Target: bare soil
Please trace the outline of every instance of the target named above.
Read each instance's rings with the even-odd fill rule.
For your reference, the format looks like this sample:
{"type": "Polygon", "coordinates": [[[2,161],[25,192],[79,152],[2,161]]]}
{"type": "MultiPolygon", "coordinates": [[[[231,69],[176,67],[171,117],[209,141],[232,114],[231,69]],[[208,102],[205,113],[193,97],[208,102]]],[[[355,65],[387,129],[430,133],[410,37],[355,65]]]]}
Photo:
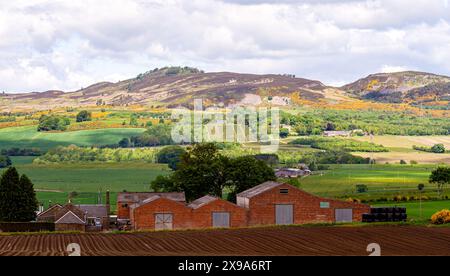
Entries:
{"type": "Polygon", "coordinates": [[[0,255],[31,255],[60,256],[67,255],[66,248],[71,243],[78,243],[81,248],[81,254],[89,256],[200,256],[242,255],[251,256],[323,256],[334,255],[341,256],[370,255],[366,250],[368,245],[372,243],[378,243],[381,247],[381,255],[450,255],[450,228],[441,228],[402,226],[375,226],[371,227],[295,227],[223,230],[162,232],[115,234],[56,234],[0,236],[0,255]]]}

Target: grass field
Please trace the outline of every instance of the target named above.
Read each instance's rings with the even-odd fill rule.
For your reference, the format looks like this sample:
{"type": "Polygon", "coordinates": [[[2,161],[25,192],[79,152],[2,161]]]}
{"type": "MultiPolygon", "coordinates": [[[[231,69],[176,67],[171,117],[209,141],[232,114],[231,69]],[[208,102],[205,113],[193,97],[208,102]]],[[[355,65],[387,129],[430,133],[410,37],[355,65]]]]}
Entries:
{"type": "Polygon", "coordinates": [[[19,157],[14,157],[12,160],[20,173],[28,175],[33,182],[38,196],[38,200],[48,206],[49,200],[54,203],[66,203],[70,192],[76,191],[79,195],[74,199],[74,203],[88,203],[93,204],[97,203],[98,193],[100,190],[104,194],[106,190],[111,190],[113,210],[115,206],[116,193],[124,190],[131,191],[149,191],[149,184],[156,176],[171,173],[166,165],[143,163],[84,164],[47,165],[43,166],[31,164],[32,158],[19,157]]]}
{"type": "Polygon", "coordinates": [[[333,165],[331,170],[327,171],[305,178],[301,180],[301,187],[307,191],[324,196],[335,197],[350,196],[365,199],[375,198],[380,196],[412,193],[416,193],[418,184],[424,183],[428,191],[432,192],[435,186],[427,184],[430,173],[437,166],[433,165],[372,165],[333,165]],[[369,190],[368,194],[356,194],[356,184],[363,184],[368,186],[369,190]]]}
{"type": "Polygon", "coordinates": [[[391,207],[398,206],[407,207],[408,220],[421,221],[426,221],[430,219],[433,214],[441,210],[446,209],[450,209],[450,201],[429,201],[425,202],[422,202],[422,216],[419,202],[411,202],[396,204],[378,204],[373,206],[382,207],[391,207]]]}
{"type": "Polygon", "coordinates": [[[20,127],[1,129],[0,132],[0,149],[17,147],[20,148],[38,148],[45,150],[58,146],[67,146],[73,144],[80,146],[100,145],[113,144],[118,143],[123,137],[130,137],[141,133],[146,129],[133,129],[129,128],[119,129],[111,129],[89,130],[68,132],[56,133],[52,133],[38,132],[35,126],[29,126],[25,127],[20,127]]]}

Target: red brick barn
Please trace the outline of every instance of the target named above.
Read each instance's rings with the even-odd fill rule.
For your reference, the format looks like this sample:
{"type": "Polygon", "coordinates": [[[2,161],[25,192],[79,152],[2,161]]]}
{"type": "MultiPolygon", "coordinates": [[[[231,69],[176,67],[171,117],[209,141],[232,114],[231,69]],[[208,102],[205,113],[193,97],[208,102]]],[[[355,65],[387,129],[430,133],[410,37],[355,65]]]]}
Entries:
{"type": "Polygon", "coordinates": [[[192,210],[192,220],[194,228],[230,228],[243,227],[247,226],[247,210],[232,203],[212,196],[206,196],[192,202],[192,203],[188,205],[192,210]]]}
{"type": "Polygon", "coordinates": [[[295,224],[318,223],[324,222],[327,223],[358,222],[362,221],[362,214],[370,212],[370,207],[366,205],[345,202],[318,197],[305,192],[293,186],[286,184],[274,182],[267,182],[241,193],[237,195],[237,205],[248,209],[248,226],[263,225],[284,225],[295,224]]]}
{"type": "Polygon", "coordinates": [[[132,228],[136,230],[166,230],[177,229],[192,228],[192,209],[188,207],[183,203],[164,197],[157,195],[155,195],[137,204],[130,205],[130,216],[132,228]]]}
{"type": "Polygon", "coordinates": [[[145,200],[152,197],[157,196],[170,199],[174,201],[179,202],[184,204],[186,203],[185,194],[183,193],[162,193],[140,192],[124,192],[118,193],[117,200],[117,211],[118,219],[126,220],[130,219],[130,206],[136,204],[141,204],[145,200]]]}

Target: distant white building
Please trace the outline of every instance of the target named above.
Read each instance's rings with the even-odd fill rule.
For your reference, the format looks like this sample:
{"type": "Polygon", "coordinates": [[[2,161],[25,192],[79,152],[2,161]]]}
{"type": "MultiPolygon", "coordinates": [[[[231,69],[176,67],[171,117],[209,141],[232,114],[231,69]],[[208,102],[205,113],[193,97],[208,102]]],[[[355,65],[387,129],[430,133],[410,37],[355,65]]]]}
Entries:
{"type": "Polygon", "coordinates": [[[352,132],[350,131],[324,131],[324,134],[322,134],[326,137],[347,137],[351,136],[352,132]]]}

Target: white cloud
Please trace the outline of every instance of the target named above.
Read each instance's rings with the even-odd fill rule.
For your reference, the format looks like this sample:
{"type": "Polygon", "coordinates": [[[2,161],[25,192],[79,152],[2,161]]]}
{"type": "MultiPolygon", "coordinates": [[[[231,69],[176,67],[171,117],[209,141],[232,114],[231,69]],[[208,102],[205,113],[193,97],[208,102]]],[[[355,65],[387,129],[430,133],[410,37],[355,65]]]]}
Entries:
{"type": "Polygon", "coordinates": [[[385,73],[393,73],[397,72],[412,71],[414,71],[405,66],[398,66],[384,65],[380,70],[380,72],[385,73]]]}
{"type": "Polygon", "coordinates": [[[0,0],[0,90],[13,91],[31,91],[52,89],[75,90],[99,81],[116,81],[131,77],[153,68],[168,65],[186,65],[199,67],[208,71],[233,71],[253,73],[293,73],[298,76],[316,79],[332,84],[350,82],[364,75],[384,70],[413,69],[443,74],[450,74],[450,14],[447,0],[369,0],[365,1],[349,0],[292,1],[220,0],[92,0],[80,1],[58,0],[10,1],[0,0]]]}

